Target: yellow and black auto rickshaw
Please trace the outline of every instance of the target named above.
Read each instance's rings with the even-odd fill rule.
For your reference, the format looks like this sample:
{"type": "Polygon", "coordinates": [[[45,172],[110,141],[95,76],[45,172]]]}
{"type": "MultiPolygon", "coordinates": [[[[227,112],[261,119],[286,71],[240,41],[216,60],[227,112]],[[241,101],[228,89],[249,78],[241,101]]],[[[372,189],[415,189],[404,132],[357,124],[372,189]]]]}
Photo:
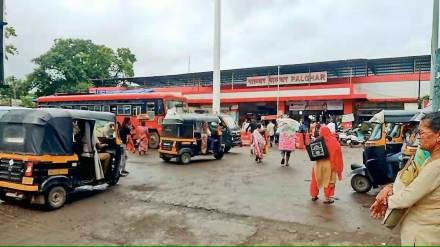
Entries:
{"type": "Polygon", "coordinates": [[[8,200],[12,197],[28,200],[30,203],[43,204],[50,209],[56,209],[63,206],[69,193],[79,186],[105,184],[114,185],[118,183],[120,175],[121,159],[122,149],[115,130],[115,115],[111,113],[61,109],[15,109],[11,111],[3,112],[0,116],[0,200],[8,200]]]}
{"type": "Polygon", "coordinates": [[[202,114],[169,114],[163,121],[163,129],[159,149],[160,157],[167,162],[174,158],[179,162],[185,164],[191,163],[191,157],[202,155],[206,156],[211,155],[218,159],[222,159],[225,151],[225,144],[222,143],[221,122],[217,116],[202,114]],[[203,124],[207,125],[209,129],[210,135],[207,140],[207,147],[205,153],[203,150],[202,130],[203,124]]]}
{"type": "Polygon", "coordinates": [[[393,182],[401,165],[401,151],[405,134],[404,128],[418,111],[416,110],[383,110],[372,117],[370,120],[372,131],[369,139],[365,142],[363,154],[363,165],[353,164],[351,166],[352,173],[351,186],[357,192],[362,193],[366,193],[373,187],[375,188],[381,185],[393,182]]]}

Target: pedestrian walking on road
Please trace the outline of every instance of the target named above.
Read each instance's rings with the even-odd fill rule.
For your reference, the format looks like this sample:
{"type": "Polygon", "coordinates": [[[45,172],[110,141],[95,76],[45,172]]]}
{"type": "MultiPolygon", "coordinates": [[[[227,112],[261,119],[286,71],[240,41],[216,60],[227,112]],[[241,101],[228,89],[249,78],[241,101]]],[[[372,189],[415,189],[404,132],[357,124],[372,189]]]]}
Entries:
{"type": "Polygon", "coordinates": [[[376,218],[384,217],[386,208],[393,209],[406,209],[406,213],[400,218],[400,223],[401,245],[440,245],[440,150],[440,111],[426,115],[421,121],[419,127],[419,133],[420,139],[419,146],[430,153],[430,157],[425,160],[420,167],[415,160],[414,164],[407,163],[403,169],[399,172],[393,185],[385,186],[378,195],[375,202],[370,208],[372,216],[376,218]]]}
{"type": "Polygon", "coordinates": [[[293,130],[295,129],[283,127],[278,129],[279,136],[279,140],[278,147],[281,153],[281,157],[282,157],[281,161],[281,165],[286,167],[289,166],[289,162],[291,154],[291,152],[295,150],[296,144],[296,131],[293,130]]]}
{"type": "Polygon", "coordinates": [[[129,172],[127,171],[125,167],[128,156],[127,155],[128,145],[128,141],[130,134],[131,128],[130,123],[130,119],[129,117],[125,117],[123,121],[122,125],[118,125],[119,136],[120,136],[122,143],[122,148],[123,154],[121,155],[122,159],[121,164],[122,164],[121,171],[121,175],[124,176],[128,175],[129,172]]]}
{"type": "Polygon", "coordinates": [[[323,139],[328,151],[329,156],[325,159],[317,160],[313,166],[312,170],[310,188],[310,194],[312,198],[312,201],[316,201],[318,199],[319,189],[324,188],[324,195],[326,199],[323,203],[329,204],[335,201],[331,198],[334,196],[336,179],[342,180],[343,160],[341,148],[339,143],[332,133],[328,127],[322,126],[319,130],[319,135],[323,139]]]}
{"type": "Polygon", "coordinates": [[[148,150],[149,132],[148,128],[146,124],[146,119],[141,119],[140,121],[140,125],[137,126],[135,130],[137,138],[136,142],[137,141],[138,142],[137,146],[137,150],[139,155],[146,154],[148,150]]]}
{"type": "Polygon", "coordinates": [[[281,160],[281,166],[289,166],[289,161],[291,154],[291,152],[295,150],[296,142],[296,132],[299,128],[300,124],[297,121],[285,116],[277,120],[278,124],[277,132],[279,136],[278,147],[281,152],[282,159],[281,160]]]}
{"type": "Polygon", "coordinates": [[[275,127],[274,120],[273,120],[269,122],[266,128],[268,136],[269,136],[269,142],[271,148],[273,145],[273,143],[275,135],[275,127]]]}
{"type": "Polygon", "coordinates": [[[253,153],[255,157],[255,161],[258,163],[261,163],[263,158],[264,147],[266,143],[266,141],[262,134],[262,131],[261,124],[258,124],[252,134],[252,147],[253,153]]]}

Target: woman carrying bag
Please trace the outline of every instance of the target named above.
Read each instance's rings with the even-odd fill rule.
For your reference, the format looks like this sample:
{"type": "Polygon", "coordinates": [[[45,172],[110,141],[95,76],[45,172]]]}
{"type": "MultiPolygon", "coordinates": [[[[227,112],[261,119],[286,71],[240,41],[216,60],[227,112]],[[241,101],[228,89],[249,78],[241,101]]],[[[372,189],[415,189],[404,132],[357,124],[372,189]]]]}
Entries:
{"type": "Polygon", "coordinates": [[[381,218],[385,216],[384,224],[391,228],[396,224],[389,225],[390,221],[400,223],[401,245],[440,245],[440,111],[426,115],[421,121],[419,127],[420,148],[429,152],[431,156],[425,160],[422,166],[418,166],[416,161],[413,165],[407,164],[398,175],[393,185],[386,186],[378,195],[375,202],[370,209],[372,217],[381,218]],[[394,217],[396,212],[401,212],[398,219],[394,217]]]}
{"type": "Polygon", "coordinates": [[[324,187],[324,195],[326,199],[323,203],[330,204],[334,202],[332,198],[335,192],[336,177],[337,178],[342,181],[343,161],[341,148],[339,143],[332,133],[328,127],[322,126],[319,130],[319,135],[324,141],[326,147],[328,151],[328,157],[324,159],[317,160],[313,166],[312,171],[312,177],[310,185],[310,194],[312,198],[312,201],[316,201],[318,199],[319,189],[324,187]]]}

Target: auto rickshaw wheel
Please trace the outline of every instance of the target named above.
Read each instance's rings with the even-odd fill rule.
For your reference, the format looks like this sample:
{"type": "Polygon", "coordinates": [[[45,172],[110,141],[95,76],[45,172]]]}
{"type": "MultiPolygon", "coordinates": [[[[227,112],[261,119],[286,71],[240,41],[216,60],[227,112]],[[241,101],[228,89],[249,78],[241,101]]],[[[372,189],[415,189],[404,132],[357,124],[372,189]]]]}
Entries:
{"type": "Polygon", "coordinates": [[[0,191],[0,200],[7,202],[9,198],[6,196],[6,192],[4,191],[0,191]]]}
{"type": "Polygon", "coordinates": [[[372,185],[369,179],[365,176],[363,176],[358,174],[354,176],[353,176],[351,180],[351,185],[354,190],[359,193],[365,193],[371,190],[372,185]]]}
{"type": "Polygon", "coordinates": [[[153,149],[157,149],[159,146],[159,142],[160,138],[157,132],[150,132],[149,135],[149,143],[148,141],[149,148],[153,149]]]}
{"type": "Polygon", "coordinates": [[[50,188],[45,192],[45,204],[46,208],[51,210],[61,208],[64,204],[66,201],[67,193],[66,189],[62,186],[54,186],[50,188]]]}
{"type": "Polygon", "coordinates": [[[224,153],[222,150],[221,152],[215,153],[214,156],[217,160],[218,158],[218,160],[223,158],[224,154],[224,153]]]}
{"type": "Polygon", "coordinates": [[[190,153],[186,152],[184,152],[180,155],[179,160],[182,164],[189,164],[191,161],[191,157],[190,153]]]}
{"type": "Polygon", "coordinates": [[[171,157],[165,156],[160,157],[162,158],[162,160],[166,162],[170,162],[171,161],[171,157]]]}

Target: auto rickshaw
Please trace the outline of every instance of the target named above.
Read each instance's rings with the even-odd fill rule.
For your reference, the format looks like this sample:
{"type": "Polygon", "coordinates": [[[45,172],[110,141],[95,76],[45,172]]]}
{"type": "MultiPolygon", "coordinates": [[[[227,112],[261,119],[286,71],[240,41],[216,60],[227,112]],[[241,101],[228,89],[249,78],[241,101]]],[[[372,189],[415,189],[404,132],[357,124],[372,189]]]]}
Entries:
{"type": "Polygon", "coordinates": [[[400,168],[401,159],[401,152],[404,136],[403,130],[406,123],[410,122],[411,118],[419,111],[415,110],[383,110],[372,117],[369,122],[371,123],[372,131],[369,139],[365,142],[363,154],[363,165],[353,164],[351,166],[352,173],[351,186],[357,192],[362,193],[366,193],[373,187],[375,188],[381,185],[393,182],[400,168]]]}
{"type": "Polygon", "coordinates": [[[63,206],[69,192],[80,186],[105,184],[114,185],[118,183],[120,177],[121,157],[122,150],[116,131],[110,127],[115,125],[115,115],[111,113],[61,109],[15,109],[0,115],[0,199],[6,201],[12,197],[22,199],[32,203],[45,205],[49,209],[56,209],[63,206]]]}
{"type": "Polygon", "coordinates": [[[169,162],[172,158],[176,158],[177,161],[183,164],[187,164],[191,162],[191,157],[202,155],[206,156],[211,155],[218,159],[223,159],[225,146],[222,142],[222,135],[219,130],[220,119],[216,116],[201,114],[188,114],[168,114],[163,121],[163,133],[161,137],[159,150],[160,156],[164,161],[169,162]],[[206,153],[202,153],[202,126],[205,122],[208,124],[211,135],[208,141],[208,149],[206,153]]]}

